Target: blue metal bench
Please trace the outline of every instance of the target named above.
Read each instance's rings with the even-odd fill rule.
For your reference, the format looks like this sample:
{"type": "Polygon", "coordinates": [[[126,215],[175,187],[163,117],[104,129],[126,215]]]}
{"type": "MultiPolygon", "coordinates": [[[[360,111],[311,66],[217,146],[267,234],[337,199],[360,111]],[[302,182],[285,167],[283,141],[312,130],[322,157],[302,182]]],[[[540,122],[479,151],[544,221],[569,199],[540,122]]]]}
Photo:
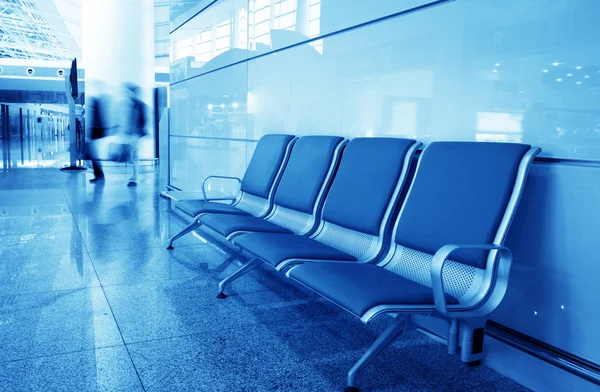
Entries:
{"type": "Polygon", "coordinates": [[[265,232],[306,235],[314,231],[325,196],[339,162],[342,150],[346,142],[345,138],[334,136],[306,136],[298,139],[294,145],[291,154],[280,181],[275,191],[272,210],[264,219],[249,215],[240,215],[213,213],[203,215],[199,220],[202,225],[209,230],[211,234],[215,233],[230,240],[241,234],[248,232],[265,232]]]}
{"type": "Polygon", "coordinates": [[[216,213],[262,217],[268,214],[272,207],[272,196],[290,155],[292,147],[297,138],[292,135],[269,134],[262,137],[258,142],[254,153],[242,180],[232,177],[212,175],[204,179],[202,183],[204,199],[177,202],[175,208],[194,218],[191,224],[170,239],[168,249],[173,249],[173,242],[177,239],[198,228],[201,224],[198,219],[207,213],[216,213]],[[237,196],[230,205],[213,201],[206,197],[205,186],[207,179],[217,178],[231,180],[237,180],[240,186],[237,196]]]}
{"type": "MultiPolygon", "coordinates": [[[[460,353],[463,362],[472,363],[482,359],[484,329],[488,316],[502,300],[506,290],[512,258],[511,252],[503,244],[523,190],[531,162],[540,150],[526,145],[505,143],[435,142],[429,145],[421,155],[414,179],[394,226],[392,237],[393,241],[388,253],[375,264],[341,262],[333,256],[330,261],[307,263],[295,266],[287,271],[287,276],[331,301],[367,323],[385,313],[395,317],[388,328],[349,371],[346,391],[357,391],[356,374],[403,332],[417,327],[414,315],[432,316],[449,322],[448,352],[452,354],[460,353]]],[[[351,224],[361,224],[354,216],[351,224]]],[[[261,258],[261,252],[254,248],[257,256],[261,258]]],[[[314,258],[326,258],[324,253],[314,258]]]]}
{"type": "MultiPolygon", "coordinates": [[[[233,242],[250,255],[251,259],[236,272],[219,283],[218,298],[225,298],[224,290],[226,286],[255,267],[263,263],[280,270],[290,265],[308,260],[334,260],[371,262],[380,256],[390,231],[392,213],[398,202],[413,157],[420,144],[413,140],[394,138],[358,138],[350,141],[343,152],[341,162],[325,200],[317,230],[309,236],[293,235],[281,233],[246,233],[234,238],[233,242]]],[[[287,197],[293,196],[293,190],[302,188],[303,184],[291,184],[287,197]]]]}

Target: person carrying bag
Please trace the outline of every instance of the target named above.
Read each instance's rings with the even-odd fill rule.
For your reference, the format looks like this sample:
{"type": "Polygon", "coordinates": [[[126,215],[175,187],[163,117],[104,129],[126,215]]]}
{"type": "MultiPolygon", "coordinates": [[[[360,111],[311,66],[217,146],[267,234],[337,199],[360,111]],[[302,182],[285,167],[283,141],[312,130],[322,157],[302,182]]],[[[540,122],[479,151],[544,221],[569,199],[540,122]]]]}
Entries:
{"type": "Polygon", "coordinates": [[[109,156],[111,161],[116,162],[122,163],[129,162],[131,158],[131,145],[125,141],[120,141],[118,142],[114,142],[109,145],[109,156]]]}

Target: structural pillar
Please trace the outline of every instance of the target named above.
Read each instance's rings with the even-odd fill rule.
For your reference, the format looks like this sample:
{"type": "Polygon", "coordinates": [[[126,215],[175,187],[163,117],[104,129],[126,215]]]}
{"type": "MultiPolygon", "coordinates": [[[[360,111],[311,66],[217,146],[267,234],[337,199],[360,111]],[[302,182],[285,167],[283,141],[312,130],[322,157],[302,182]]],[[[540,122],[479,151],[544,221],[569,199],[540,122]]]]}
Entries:
{"type": "Polygon", "coordinates": [[[300,33],[307,37],[310,37],[310,0],[297,0],[296,19],[296,32],[300,33]]]}
{"type": "Polygon", "coordinates": [[[9,105],[0,105],[1,111],[0,118],[1,116],[1,123],[3,144],[3,169],[7,171],[10,167],[10,163],[11,159],[10,156],[11,150],[10,141],[10,120],[9,105]]]}
{"type": "MultiPolygon", "coordinates": [[[[109,95],[113,99],[109,108],[111,116],[109,120],[110,125],[123,125],[125,113],[118,113],[116,109],[124,107],[117,101],[124,98],[123,83],[133,83],[141,87],[142,100],[147,104],[146,121],[147,132],[150,136],[143,139],[140,148],[140,159],[155,158],[152,100],[154,83],[154,0],[87,0],[83,2],[82,31],[83,35],[82,52],[86,83],[86,108],[89,99],[101,93],[109,95]]],[[[91,124],[88,111],[86,111],[86,123],[91,124]]]]}

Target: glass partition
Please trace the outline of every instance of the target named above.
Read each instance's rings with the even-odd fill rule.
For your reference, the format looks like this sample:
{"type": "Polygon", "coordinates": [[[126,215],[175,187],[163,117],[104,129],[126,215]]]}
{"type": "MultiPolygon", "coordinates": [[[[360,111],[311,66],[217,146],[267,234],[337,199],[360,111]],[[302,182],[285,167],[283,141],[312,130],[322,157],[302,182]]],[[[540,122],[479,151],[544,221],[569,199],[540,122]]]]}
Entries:
{"type": "Polygon", "coordinates": [[[555,1],[533,0],[382,1],[336,0],[222,0],[203,5],[205,9],[171,34],[172,55],[170,155],[171,184],[185,190],[198,189],[203,177],[210,174],[242,176],[257,139],[266,133],[335,134],[350,138],[360,136],[391,136],[416,138],[426,143],[436,140],[462,140],[530,143],[542,147],[546,163],[536,164],[508,241],[515,254],[513,274],[506,300],[492,320],[567,352],[600,364],[599,340],[594,331],[600,329],[600,317],[596,317],[594,293],[595,254],[593,246],[597,225],[600,163],[600,110],[598,105],[600,80],[600,30],[597,25],[600,3],[594,0],[555,1]]]}

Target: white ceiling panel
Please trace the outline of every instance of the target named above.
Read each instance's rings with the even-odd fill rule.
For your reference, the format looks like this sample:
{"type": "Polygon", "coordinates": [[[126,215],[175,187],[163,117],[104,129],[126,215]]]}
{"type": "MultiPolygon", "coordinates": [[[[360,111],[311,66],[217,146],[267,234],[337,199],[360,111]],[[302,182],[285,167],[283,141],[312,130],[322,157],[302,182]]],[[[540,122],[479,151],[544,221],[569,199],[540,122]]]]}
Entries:
{"type": "MultiPolygon", "coordinates": [[[[55,60],[69,60],[76,57],[80,60],[82,41],[82,4],[84,0],[0,0],[0,58],[55,60]]],[[[156,56],[161,57],[169,50],[164,46],[169,37],[170,6],[168,0],[155,0],[155,28],[156,56]]]]}

